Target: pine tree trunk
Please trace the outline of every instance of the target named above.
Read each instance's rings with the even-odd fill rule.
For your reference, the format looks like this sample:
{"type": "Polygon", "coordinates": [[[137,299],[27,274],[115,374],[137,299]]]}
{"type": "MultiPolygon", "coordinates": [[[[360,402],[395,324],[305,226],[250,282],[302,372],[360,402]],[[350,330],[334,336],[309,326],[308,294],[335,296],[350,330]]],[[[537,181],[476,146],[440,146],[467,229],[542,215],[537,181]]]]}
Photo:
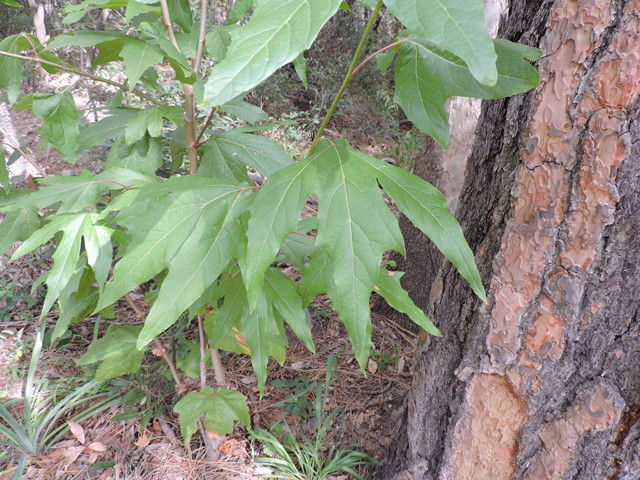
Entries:
{"type": "MultiPolygon", "coordinates": [[[[457,272],[421,235],[404,224],[409,257],[398,269],[407,271],[403,284],[442,332],[441,339],[422,336],[414,357],[414,380],[396,428],[398,435],[378,469],[376,478],[387,480],[414,479],[585,479],[640,480],[640,100],[640,1],[569,0],[548,1],[512,0],[498,36],[541,48],[544,55],[537,63],[542,82],[534,91],[502,101],[484,102],[456,213],[472,248],[490,299],[483,306],[457,272]]],[[[436,184],[442,181],[442,151],[431,142],[415,171],[436,184]]]]}

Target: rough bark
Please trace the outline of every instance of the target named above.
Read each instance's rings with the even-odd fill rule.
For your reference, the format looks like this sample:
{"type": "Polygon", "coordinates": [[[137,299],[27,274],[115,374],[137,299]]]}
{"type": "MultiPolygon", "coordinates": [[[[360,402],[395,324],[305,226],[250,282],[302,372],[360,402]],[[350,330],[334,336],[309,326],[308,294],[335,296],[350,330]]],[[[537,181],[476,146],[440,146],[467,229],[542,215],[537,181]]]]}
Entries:
{"type": "MultiPolygon", "coordinates": [[[[405,285],[418,305],[426,310],[443,334],[441,338],[422,337],[414,357],[414,381],[397,428],[399,433],[375,477],[386,480],[413,479],[640,479],[640,100],[640,1],[512,1],[499,36],[542,48],[543,56],[537,63],[542,82],[535,91],[505,100],[484,102],[456,215],[474,252],[490,300],[482,305],[454,269],[417,233],[408,231],[405,285]]],[[[417,172],[438,184],[442,152],[430,145],[417,172]]]]}

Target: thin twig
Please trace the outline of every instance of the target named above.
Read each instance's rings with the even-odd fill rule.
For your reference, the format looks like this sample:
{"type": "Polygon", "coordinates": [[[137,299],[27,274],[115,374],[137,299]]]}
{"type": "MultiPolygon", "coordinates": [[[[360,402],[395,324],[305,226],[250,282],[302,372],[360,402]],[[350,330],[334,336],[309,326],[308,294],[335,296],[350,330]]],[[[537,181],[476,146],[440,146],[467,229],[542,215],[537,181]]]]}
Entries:
{"type": "Polygon", "coordinates": [[[196,56],[193,61],[193,68],[196,74],[198,74],[202,60],[206,34],[207,6],[208,0],[201,0],[201,7],[202,5],[200,28],[198,46],[196,56]]]}
{"type": "MultiPolygon", "coordinates": [[[[44,178],[48,178],[49,176],[46,172],[46,171],[40,168],[37,164],[34,159],[33,159],[28,155],[18,146],[14,146],[13,144],[9,143],[10,147],[19,152],[33,167],[37,169],[44,178]]],[[[8,138],[9,137],[5,135],[5,137],[7,137],[8,138]]]]}
{"type": "Polygon", "coordinates": [[[379,54],[404,42],[406,40],[402,40],[395,42],[383,48],[372,54],[368,57],[356,67],[352,73],[352,77],[355,77],[358,72],[366,63],[379,54]]]}
{"type": "MultiPolygon", "coordinates": [[[[23,60],[28,62],[32,61],[40,64],[49,65],[64,71],[72,73],[89,78],[99,82],[105,83],[123,90],[127,90],[127,86],[102,77],[100,77],[90,73],[81,71],[70,67],[41,59],[38,57],[31,57],[0,51],[0,55],[23,60]]],[[[138,96],[147,100],[159,106],[163,105],[162,103],[152,97],[145,94],[134,88],[130,91],[138,96]]]]}
{"type": "Polygon", "coordinates": [[[217,110],[217,107],[213,107],[212,110],[196,140],[196,144],[200,144],[199,143],[206,129],[209,125],[214,115],[217,110]]]}

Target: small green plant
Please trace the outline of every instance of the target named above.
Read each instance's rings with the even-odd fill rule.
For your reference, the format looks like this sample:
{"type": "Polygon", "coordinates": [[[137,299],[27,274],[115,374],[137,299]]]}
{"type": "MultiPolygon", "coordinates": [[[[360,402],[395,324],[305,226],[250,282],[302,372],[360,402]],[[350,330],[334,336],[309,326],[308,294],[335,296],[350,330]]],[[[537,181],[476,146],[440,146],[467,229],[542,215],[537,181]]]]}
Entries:
{"type": "Polygon", "coordinates": [[[282,402],[278,402],[274,405],[285,412],[290,413],[297,417],[301,418],[303,421],[307,421],[313,412],[314,403],[306,398],[305,395],[312,390],[317,387],[318,383],[301,376],[290,380],[275,380],[270,383],[274,388],[281,388],[285,389],[285,394],[287,398],[282,402]]]}
{"type": "Polygon", "coordinates": [[[7,439],[0,442],[10,453],[19,456],[13,480],[21,479],[29,457],[43,454],[49,446],[55,444],[69,428],[67,422],[62,423],[61,418],[83,403],[97,400],[99,401],[68,420],[79,422],[118,403],[119,392],[96,392],[97,382],[92,380],[59,400],[51,390],[47,381],[42,382],[38,385],[34,382],[35,374],[42,350],[44,326],[47,322],[42,322],[42,327],[36,338],[25,387],[25,398],[0,404],[0,432],[7,439]],[[9,409],[14,403],[23,403],[23,418],[16,417],[9,409]]]}
{"type": "Polygon", "coordinates": [[[316,431],[312,438],[302,433],[300,441],[289,434],[284,444],[268,431],[261,429],[253,429],[250,435],[253,441],[262,442],[262,450],[266,456],[255,458],[256,463],[272,470],[268,475],[269,478],[282,478],[296,480],[323,480],[328,475],[344,472],[348,473],[360,480],[365,479],[354,470],[361,465],[374,465],[378,462],[367,454],[354,447],[346,447],[338,448],[333,444],[327,450],[325,445],[328,432],[332,429],[339,440],[344,420],[344,411],[340,409],[335,409],[324,418],[327,397],[332,378],[332,373],[336,366],[336,359],[334,355],[330,355],[327,362],[327,371],[323,396],[323,385],[319,382],[312,382],[316,389],[315,412],[316,431]],[[341,423],[337,433],[333,426],[336,422],[341,423]]]}
{"type": "Polygon", "coordinates": [[[7,322],[13,319],[24,319],[31,316],[28,310],[35,305],[35,301],[29,291],[30,286],[19,286],[14,284],[14,282],[4,279],[0,279],[0,322],[7,322]]]}

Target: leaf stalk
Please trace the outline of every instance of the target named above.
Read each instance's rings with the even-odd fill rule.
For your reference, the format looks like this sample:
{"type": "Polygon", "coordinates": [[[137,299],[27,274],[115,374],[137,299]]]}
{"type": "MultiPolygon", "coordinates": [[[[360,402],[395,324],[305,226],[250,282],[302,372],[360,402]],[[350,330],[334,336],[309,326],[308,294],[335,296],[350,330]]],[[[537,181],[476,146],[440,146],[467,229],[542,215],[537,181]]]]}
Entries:
{"type": "Polygon", "coordinates": [[[346,88],[353,78],[353,73],[370,33],[374,23],[382,7],[382,0],[378,0],[355,53],[350,66],[341,86],[337,94],[315,136],[307,156],[311,156],[313,153],[317,144],[321,138],[324,130],[336,108],[337,105],[346,88]]]}

